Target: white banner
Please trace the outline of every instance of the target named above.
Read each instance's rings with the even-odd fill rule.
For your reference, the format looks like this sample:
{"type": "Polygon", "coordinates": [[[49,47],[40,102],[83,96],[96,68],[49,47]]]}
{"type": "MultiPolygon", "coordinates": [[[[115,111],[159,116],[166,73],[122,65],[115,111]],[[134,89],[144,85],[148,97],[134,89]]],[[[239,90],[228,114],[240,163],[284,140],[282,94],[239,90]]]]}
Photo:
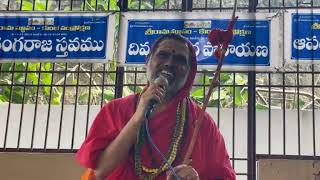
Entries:
{"type": "Polygon", "coordinates": [[[113,50],[115,26],[114,21],[114,15],[107,13],[37,13],[26,13],[0,13],[0,62],[23,61],[34,61],[41,62],[45,61],[64,62],[105,62],[113,59],[113,50]]]}
{"type": "MultiPolygon", "coordinates": [[[[121,64],[130,65],[143,65],[145,61],[146,56],[150,51],[152,43],[159,37],[164,34],[174,33],[183,35],[191,41],[196,51],[198,64],[200,69],[215,69],[217,64],[217,59],[213,56],[213,52],[217,47],[211,45],[208,41],[208,35],[213,28],[226,29],[232,13],[211,12],[148,12],[144,13],[140,12],[127,12],[122,14],[120,34],[119,59],[121,64]]],[[[274,70],[278,68],[282,65],[282,58],[279,46],[281,40],[279,27],[280,23],[280,18],[272,13],[239,13],[239,18],[234,28],[234,38],[227,50],[225,60],[222,69],[227,70],[245,71],[249,70],[258,71],[274,70]]]]}

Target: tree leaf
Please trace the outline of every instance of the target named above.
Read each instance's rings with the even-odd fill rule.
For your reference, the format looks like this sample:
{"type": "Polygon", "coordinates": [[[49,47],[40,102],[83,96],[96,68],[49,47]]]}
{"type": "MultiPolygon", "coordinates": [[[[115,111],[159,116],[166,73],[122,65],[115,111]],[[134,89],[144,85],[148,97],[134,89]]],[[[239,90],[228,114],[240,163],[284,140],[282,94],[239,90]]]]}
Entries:
{"type": "Polygon", "coordinates": [[[203,75],[200,77],[200,81],[202,85],[210,85],[211,84],[211,80],[214,78],[212,78],[207,75],[203,75]]]}
{"type": "Polygon", "coordinates": [[[139,7],[139,2],[135,1],[133,1],[129,4],[129,8],[132,9],[138,9],[139,7]]]}
{"type": "Polygon", "coordinates": [[[220,97],[219,96],[219,91],[214,91],[211,96],[211,99],[216,100],[218,100],[220,98],[220,100],[225,99],[227,95],[227,94],[222,88],[220,91],[220,97]]]}
{"type": "Polygon", "coordinates": [[[43,90],[46,96],[50,96],[50,87],[44,87],[43,90]]]}
{"type": "MultiPolygon", "coordinates": [[[[27,76],[27,80],[31,80],[32,84],[34,85],[38,85],[38,74],[36,73],[28,73],[27,76]]],[[[39,66],[40,66],[40,63],[29,63],[28,68],[29,71],[37,71],[39,66]]]]}
{"type": "Polygon", "coordinates": [[[36,73],[28,73],[27,76],[27,78],[29,81],[30,79],[33,85],[38,85],[38,77],[36,73]]]}
{"type": "MultiPolygon", "coordinates": [[[[117,5],[117,1],[115,0],[110,0],[110,10],[118,10],[119,8],[117,5]]],[[[106,8],[106,10],[107,10],[107,9],[106,8]]]]}
{"type": "Polygon", "coordinates": [[[304,106],[306,103],[304,100],[300,99],[298,101],[300,108],[304,106]]]}
{"type": "Polygon", "coordinates": [[[61,104],[62,89],[61,87],[54,87],[53,89],[52,104],[57,105],[61,104]]]}
{"type": "Polygon", "coordinates": [[[247,80],[240,75],[238,74],[236,74],[235,79],[235,83],[238,85],[245,85],[247,82],[247,80]]]}
{"type": "Polygon", "coordinates": [[[16,63],[15,66],[15,70],[20,71],[24,71],[25,69],[26,63],[16,63]]]}
{"type": "Polygon", "coordinates": [[[256,109],[261,109],[259,110],[268,109],[268,107],[262,104],[258,103],[256,103],[256,109]]]}
{"type": "Polygon", "coordinates": [[[160,8],[164,7],[164,6],[167,1],[165,0],[155,0],[155,8],[159,9],[160,8]]]}
{"type": "Polygon", "coordinates": [[[63,10],[66,11],[71,11],[71,7],[69,6],[65,6],[63,10]]]}
{"type": "Polygon", "coordinates": [[[51,63],[45,63],[43,67],[42,68],[46,71],[50,71],[51,69],[51,63]]]}
{"type": "Polygon", "coordinates": [[[225,82],[231,79],[231,75],[233,74],[230,73],[220,73],[220,82],[225,82]]]}
{"type": "Polygon", "coordinates": [[[242,99],[240,89],[241,88],[237,87],[235,89],[235,97],[234,102],[235,100],[235,105],[240,106],[242,106],[242,99]]]}
{"type": "MultiPolygon", "coordinates": [[[[33,10],[33,4],[32,3],[27,1],[23,1],[22,4],[22,10],[27,10],[25,11],[32,10],[33,10]]],[[[21,2],[22,1],[18,0],[17,0],[19,4],[21,2]]]]}
{"type": "Polygon", "coordinates": [[[87,92],[82,93],[79,97],[79,102],[80,104],[84,104],[84,103],[88,102],[89,98],[88,100],[89,96],[89,93],[87,92]]]}
{"type": "Polygon", "coordinates": [[[14,82],[16,83],[20,83],[24,82],[25,79],[24,74],[25,73],[15,73],[14,76],[14,82]]]}
{"type": "Polygon", "coordinates": [[[141,9],[153,9],[152,3],[151,5],[149,2],[143,2],[141,5],[141,9]]]}
{"type": "Polygon", "coordinates": [[[12,69],[12,65],[14,64],[11,63],[4,63],[4,65],[3,63],[1,67],[3,71],[8,71],[12,69]]]}
{"type": "Polygon", "coordinates": [[[23,96],[22,98],[23,91],[21,87],[13,87],[12,92],[12,102],[15,103],[19,104],[23,103],[23,96]]]}
{"type": "Polygon", "coordinates": [[[242,95],[242,100],[244,103],[242,104],[246,104],[248,101],[248,92],[249,91],[246,90],[242,91],[241,95],[242,93],[241,97],[242,95]]]}
{"type": "Polygon", "coordinates": [[[110,100],[114,99],[115,92],[109,89],[105,89],[103,95],[104,93],[104,100],[105,102],[109,102],[110,100]]]}
{"type": "Polygon", "coordinates": [[[203,88],[198,88],[194,90],[191,94],[192,97],[199,98],[203,98],[204,96],[203,88]]]}
{"type": "Polygon", "coordinates": [[[0,94],[0,103],[4,103],[9,102],[9,99],[5,96],[0,94]]]}
{"type": "Polygon", "coordinates": [[[123,87],[123,96],[127,96],[133,93],[128,86],[124,86],[126,87],[123,87]]]}
{"type": "Polygon", "coordinates": [[[56,96],[52,98],[52,104],[55,105],[60,105],[61,103],[61,99],[60,101],[61,98],[57,96],[56,96]]]}
{"type": "Polygon", "coordinates": [[[45,11],[46,9],[46,3],[44,2],[36,2],[35,5],[35,10],[45,11]]]}

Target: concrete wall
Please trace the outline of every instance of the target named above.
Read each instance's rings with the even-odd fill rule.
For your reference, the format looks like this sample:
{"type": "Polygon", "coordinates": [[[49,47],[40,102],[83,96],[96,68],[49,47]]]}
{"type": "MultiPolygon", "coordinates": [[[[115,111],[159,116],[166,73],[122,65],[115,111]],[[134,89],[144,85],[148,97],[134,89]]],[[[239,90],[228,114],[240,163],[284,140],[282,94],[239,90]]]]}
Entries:
{"type": "Polygon", "coordinates": [[[260,160],[258,164],[259,168],[258,172],[258,176],[259,180],[319,180],[320,178],[320,161],[304,160],[269,160],[265,159],[267,160],[260,160]]]}
{"type": "Polygon", "coordinates": [[[76,163],[74,158],[74,154],[58,154],[46,153],[48,154],[40,153],[41,154],[33,153],[0,153],[0,179],[3,180],[79,180],[84,170],[76,163]]]}

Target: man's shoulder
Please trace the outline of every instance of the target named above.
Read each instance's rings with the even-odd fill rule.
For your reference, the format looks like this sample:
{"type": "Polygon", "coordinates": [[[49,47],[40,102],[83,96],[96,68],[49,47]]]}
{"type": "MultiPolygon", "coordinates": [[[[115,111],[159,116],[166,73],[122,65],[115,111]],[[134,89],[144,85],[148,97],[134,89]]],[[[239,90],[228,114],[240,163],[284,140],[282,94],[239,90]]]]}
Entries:
{"type": "Polygon", "coordinates": [[[136,98],[137,100],[137,94],[131,94],[131,95],[119,98],[114,99],[110,101],[106,104],[105,103],[104,108],[108,108],[106,109],[112,108],[112,109],[120,107],[128,107],[128,106],[130,107],[134,105],[135,103],[136,98]]]}
{"type": "MultiPolygon", "coordinates": [[[[197,117],[201,114],[199,113],[202,113],[202,107],[194,101],[192,100],[190,101],[191,103],[191,108],[193,108],[195,113],[194,113],[196,117],[195,116],[195,120],[199,118],[197,117]]],[[[204,112],[203,121],[206,125],[212,125],[212,124],[214,125],[215,123],[211,115],[210,114],[209,112],[208,114],[208,109],[204,112]]]]}
{"type": "Polygon", "coordinates": [[[133,102],[135,98],[137,95],[138,94],[131,94],[131,95],[119,98],[114,99],[109,102],[111,103],[115,103],[113,104],[121,103],[119,104],[124,103],[133,102]]]}
{"type": "MultiPolygon", "coordinates": [[[[198,115],[201,113],[202,109],[202,107],[200,105],[190,98],[191,109],[192,107],[194,112],[195,110],[195,114],[198,115]]],[[[206,116],[209,115],[206,111],[205,114],[206,116]]]]}

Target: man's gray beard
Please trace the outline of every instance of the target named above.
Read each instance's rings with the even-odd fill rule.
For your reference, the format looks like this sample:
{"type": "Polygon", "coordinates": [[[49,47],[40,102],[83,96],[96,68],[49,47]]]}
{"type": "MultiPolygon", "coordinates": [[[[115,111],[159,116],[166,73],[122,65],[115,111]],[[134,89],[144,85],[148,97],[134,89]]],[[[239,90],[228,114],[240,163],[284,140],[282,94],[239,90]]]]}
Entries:
{"type": "MultiPolygon", "coordinates": [[[[178,82],[178,86],[177,86],[174,88],[171,87],[169,83],[169,85],[166,90],[166,93],[170,93],[176,95],[184,86],[187,81],[188,78],[186,78],[184,82],[178,82]]],[[[150,84],[154,84],[154,82],[157,77],[152,78],[152,74],[151,73],[147,71],[146,73],[147,79],[150,84]]]]}

